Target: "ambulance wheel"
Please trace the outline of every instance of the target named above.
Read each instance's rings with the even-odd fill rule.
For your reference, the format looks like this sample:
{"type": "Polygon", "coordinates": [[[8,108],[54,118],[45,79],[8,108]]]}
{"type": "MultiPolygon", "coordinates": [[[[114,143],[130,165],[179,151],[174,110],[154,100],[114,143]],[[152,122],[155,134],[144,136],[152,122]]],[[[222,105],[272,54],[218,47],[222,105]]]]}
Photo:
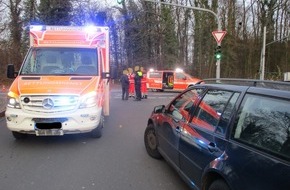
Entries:
{"type": "Polygon", "coordinates": [[[26,134],[21,133],[14,131],[12,131],[12,134],[15,139],[23,139],[28,135],[26,134]]]}
{"type": "Polygon", "coordinates": [[[97,126],[99,127],[97,127],[91,131],[91,134],[92,138],[100,138],[102,135],[102,129],[104,126],[104,117],[102,114],[99,125],[97,126]]]}
{"type": "Polygon", "coordinates": [[[92,138],[100,138],[102,135],[102,131],[101,127],[98,126],[98,127],[92,130],[91,133],[92,138]]]}

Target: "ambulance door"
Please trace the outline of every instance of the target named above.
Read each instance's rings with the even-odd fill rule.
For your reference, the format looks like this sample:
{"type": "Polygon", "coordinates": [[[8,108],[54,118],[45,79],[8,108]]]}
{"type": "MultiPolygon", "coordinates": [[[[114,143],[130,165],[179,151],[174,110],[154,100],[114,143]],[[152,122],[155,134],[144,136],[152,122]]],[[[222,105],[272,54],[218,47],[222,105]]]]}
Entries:
{"type": "Polygon", "coordinates": [[[174,81],[174,73],[172,72],[163,72],[163,89],[173,89],[174,81]]]}
{"type": "Polygon", "coordinates": [[[154,71],[152,72],[148,72],[147,81],[147,88],[153,90],[162,90],[162,78],[163,72],[159,71],[154,71]]]}
{"type": "Polygon", "coordinates": [[[181,72],[174,72],[174,82],[173,89],[176,90],[183,90],[187,88],[187,78],[185,74],[181,72]]]}

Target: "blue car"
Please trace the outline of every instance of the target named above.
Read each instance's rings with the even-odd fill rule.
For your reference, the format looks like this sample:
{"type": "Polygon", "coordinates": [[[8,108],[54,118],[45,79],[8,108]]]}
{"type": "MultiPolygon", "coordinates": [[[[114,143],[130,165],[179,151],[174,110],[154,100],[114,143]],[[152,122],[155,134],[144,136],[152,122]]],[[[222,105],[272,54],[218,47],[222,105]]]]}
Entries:
{"type": "Polygon", "coordinates": [[[206,84],[197,85],[182,92],[167,105],[160,105],[155,107],[148,121],[144,136],[144,141],[147,152],[151,157],[158,159],[164,158],[180,175],[192,189],[201,190],[290,190],[290,83],[259,81],[243,81],[238,84],[226,84],[220,79],[218,84],[210,84],[205,80],[206,84]]]}

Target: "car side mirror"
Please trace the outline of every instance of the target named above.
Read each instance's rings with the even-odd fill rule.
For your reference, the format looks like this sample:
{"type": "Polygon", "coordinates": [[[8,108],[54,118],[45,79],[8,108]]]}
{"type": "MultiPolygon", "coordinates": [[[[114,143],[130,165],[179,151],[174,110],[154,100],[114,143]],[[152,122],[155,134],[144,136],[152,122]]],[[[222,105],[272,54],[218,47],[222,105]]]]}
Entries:
{"type": "Polygon", "coordinates": [[[154,107],[154,108],[153,112],[156,113],[164,113],[165,109],[165,105],[161,105],[154,107]]]}

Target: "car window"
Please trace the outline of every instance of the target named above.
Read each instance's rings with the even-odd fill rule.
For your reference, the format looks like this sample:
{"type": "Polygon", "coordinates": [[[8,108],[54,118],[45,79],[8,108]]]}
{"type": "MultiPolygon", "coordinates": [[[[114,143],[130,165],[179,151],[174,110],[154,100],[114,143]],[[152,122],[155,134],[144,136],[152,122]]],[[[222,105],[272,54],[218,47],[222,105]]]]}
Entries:
{"type": "Polygon", "coordinates": [[[179,120],[182,119],[188,120],[189,118],[189,113],[192,108],[193,110],[193,107],[200,94],[204,91],[204,89],[198,88],[194,89],[191,89],[180,95],[169,105],[169,108],[167,113],[172,115],[175,118],[179,120]]]}
{"type": "Polygon", "coordinates": [[[290,160],[290,102],[286,100],[262,96],[248,94],[245,97],[239,110],[239,114],[235,122],[234,127],[233,138],[241,142],[246,144],[260,149],[265,151],[285,158],[290,160]]]}
{"type": "Polygon", "coordinates": [[[235,92],[237,93],[234,93],[230,99],[230,100],[226,106],[223,113],[222,114],[220,120],[216,129],[216,133],[223,134],[225,134],[227,128],[229,124],[231,116],[233,112],[235,105],[240,94],[241,93],[235,92]]]}
{"type": "Polygon", "coordinates": [[[213,131],[211,132],[215,131],[216,127],[225,108],[233,94],[233,92],[220,90],[209,90],[205,95],[201,102],[200,103],[197,109],[194,113],[194,115],[191,122],[196,126],[197,126],[206,130],[213,131]]]}
{"type": "Polygon", "coordinates": [[[162,78],[162,73],[160,72],[150,72],[149,74],[149,78],[162,78]]]}
{"type": "Polygon", "coordinates": [[[176,73],[176,79],[185,79],[187,77],[182,73],[176,73]]]}

